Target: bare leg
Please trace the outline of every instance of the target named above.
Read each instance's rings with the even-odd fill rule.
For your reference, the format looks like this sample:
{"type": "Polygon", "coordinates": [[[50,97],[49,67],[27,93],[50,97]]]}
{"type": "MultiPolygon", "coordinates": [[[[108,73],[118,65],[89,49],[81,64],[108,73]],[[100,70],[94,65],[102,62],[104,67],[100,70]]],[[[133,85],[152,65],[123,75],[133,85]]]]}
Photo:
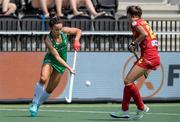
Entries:
{"type": "Polygon", "coordinates": [[[62,11],[62,6],[63,2],[66,2],[63,0],[55,0],[56,8],[58,17],[59,16],[63,16],[62,11]]]}
{"type": "Polygon", "coordinates": [[[52,70],[52,67],[48,64],[44,64],[41,69],[41,74],[39,82],[37,82],[37,84],[35,86],[34,96],[32,102],[33,103],[38,104],[38,102],[40,98],[40,97],[42,94],[44,87],[45,83],[48,81],[52,70]]]}
{"type": "Polygon", "coordinates": [[[45,17],[49,17],[48,7],[47,6],[47,2],[46,2],[43,0],[39,0],[40,2],[41,9],[43,10],[45,17]]]}
{"type": "Polygon", "coordinates": [[[3,13],[8,11],[8,6],[10,2],[10,0],[3,0],[2,3],[2,11],[3,13]]]}
{"type": "Polygon", "coordinates": [[[140,77],[146,72],[148,71],[148,70],[138,66],[139,65],[134,65],[128,73],[124,81],[125,85],[127,85],[135,81],[140,77]]]}
{"type": "Polygon", "coordinates": [[[134,65],[129,72],[126,77],[124,81],[125,84],[123,97],[122,106],[122,110],[124,111],[128,111],[129,107],[129,105],[131,97],[133,97],[134,101],[136,104],[139,110],[143,110],[144,108],[144,104],[142,100],[141,96],[138,89],[133,82],[139,78],[139,77],[143,76],[144,73],[147,72],[147,69],[145,69],[141,67],[137,66],[139,65],[134,65]]]}
{"type": "Polygon", "coordinates": [[[122,111],[115,112],[111,113],[111,117],[120,118],[127,118],[131,117],[129,115],[129,106],[131,98],[133,97],[134,100],[139,110],[143,110],[144,108],[144,104],[141,97],[138,89],[133,82],[139,78],[139,77],[143,75],[146,70],[147,72],[147,69],[144,69],[136,65],[134,65],[129,72],[124,80],[125,87],[124,88],[122,104],[122,111]]]}
{"type": "Polygon", "coordinates": [[[50,76],[51,73],[53,69],[50,64],[44,64],[42,67],[41,71],[40,82],[42,84],[44,84],[49,80],[50,76]]]}
{"type": "Polygon", "coordinates": [[[95,16],[99,16],[105,14],[105,12],[101,12],[97,13],[91,0],[79,0],[80,2],[80,3],[84,4],[92,16],[93,14],[94,18],[95,16]]]}
{"type": "Polygon", "coordinates": [[[87,8],[91,15],[96,16],[98,14],[95,9],[91,0],[80,0],[80,2],[84,4],[87,8]]]}
{"type": "Polygon", "coordinates": [[[51,75],[50,79],[47,86],[46,90],[48,93],[52,93],[53,91],[57,86],[61,78],[62,74],[59,73],[55,70],[54,69],[51,75]]]}
{"type": "Polygon", "coordinates": [[[15,12],[17,7],[16,6],[14,3],[9,3],[7,12],[3,15],[9,15],[15,12]]]}
{"type": "Polygon", "coordinates": [[[73,11],[74,16],[75,15],[79,15],[83,14],[83,12],[79,12],[78,9],[78,4],[79,4],[78,0],[70,0],[70,5],[73,11]]]}
{"type": "Polygon", "coordinates": [[[50,75],[52,71],[52,68],[50,64],[44,64],[41,69],[41,74],[40,81],[36,84],[35,89],[35,91],[33,99],[32,104],[29,108],[29,113],[30,111],[31,116],[37,116],[39,107],[40,105],[43,101],[44,100],[47,98],[48,98],[49,94],[46,93],[44,89],[44,85],[49,79],[50,75]]]}
{"type": "Polygon", "coordinates": [[[41,105],[47,98],[48,100],[48,98],[53,91],[57,86],[61,78],[62,74],[59,73],[55,70],[54,69],[51,75],[50,79],[47,86],[46,90],[43,90],[43,92],[40,98],[39,99],[38,104],[41,105]]]}
{"type": "Polygon", "coordinates": [[[54,1],[55,0],[32,0],[32,6],[33,8],[37,8],[37,9],[41,8],[45,16],[45,17],[49,17],[49,15],[48,8],[52,6],[54,1]]]}

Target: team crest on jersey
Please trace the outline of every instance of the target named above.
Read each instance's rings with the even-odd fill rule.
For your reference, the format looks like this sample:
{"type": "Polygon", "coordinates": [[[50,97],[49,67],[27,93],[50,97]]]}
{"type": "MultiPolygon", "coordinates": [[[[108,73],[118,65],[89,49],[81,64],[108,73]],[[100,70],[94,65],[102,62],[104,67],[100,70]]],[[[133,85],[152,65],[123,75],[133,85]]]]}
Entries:
{"type": "Polygon", "coordinates": [[[156,40],[152,40],[151,42],[152,46],[158,46],[158,41],[156,40]]]}
{"type": "Polygon", "coordinates": [[[135,22],[134,20],[132,23],[132,26],[136,26],[137,24],[136,20],[135,22]]]}

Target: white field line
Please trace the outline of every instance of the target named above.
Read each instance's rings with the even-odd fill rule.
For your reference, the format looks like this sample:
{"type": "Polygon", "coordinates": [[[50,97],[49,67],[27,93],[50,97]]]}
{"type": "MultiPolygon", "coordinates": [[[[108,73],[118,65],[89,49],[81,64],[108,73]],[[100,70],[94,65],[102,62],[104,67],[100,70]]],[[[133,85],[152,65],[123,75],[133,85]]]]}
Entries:
{"type": "MultiPolygon", "coordinates": [[[[70,105],[64,104],[61,104],[57,105],[42,105],[41,108],[92,108],[90,107],[96,108],[100,108],[104,107],[107,108],[112,107],[110,108],[117,107],[121,107],[121,104],[111,104],[103,105],[99,104],[95,105],[70,105]]],[[[161,106],[166,107],[172,107],[176,106],[176,107],[180,106],[180,104],[176,104],[176,103],[174,104],[152,104],[148,105],[147,103],[147,105],[151,107],[163,107],[161,106]]],[[[18,106],[14,105],[2,106],[0,104],[0,109],[3,108],[27,108],[28,105],[18,105],[20,106],[16,105],[18,106]]],[[[136,105],[132,104],[132,108],[133,107],[136,105]]]]}
{"type": "MultiPolygon", "coordinates": [[[[63,113],[82,113],[97,114],[108,114],[112,112],[102,111],[83,111],[69,110],[38,110],[44,112],[48,112],[63,113]]],[[[155,115],[161,115],[176,116],[180,116],[180,113],[148,113],[146,114],[155,115]]],[[[26,109],[0,109],[0,111],[29,111],[26,109]]],[[[130,113],[133,114],[135,113],[130,113]]]]}
{"type": "MultiPolygon", "coordinates": [[[[95,108],[99,108],[106,107],[104,108],[115,107],[121,107],[121,104],[111,104],[113,105],[110,104],[108,105],[68,105],[70,106],[66,105],[68,106],[60,105],[43,105],[40,107],[46,108],[50,108],[48,107],[53,108],[58,108],[56,107],[61,108],[92,108],[90,107],[95,108]]],[[[158,104],[152,104],[148,105],[147,103],[148,106],[153,107],[163,107],[161,106],[166,107],[170,107],[177,106],[175,107],[180,106],[180,104],[162,104],[164,105],[158,104]]],[[[132,108],[133,107],[136,105],[132,104],[132,108]]]]}

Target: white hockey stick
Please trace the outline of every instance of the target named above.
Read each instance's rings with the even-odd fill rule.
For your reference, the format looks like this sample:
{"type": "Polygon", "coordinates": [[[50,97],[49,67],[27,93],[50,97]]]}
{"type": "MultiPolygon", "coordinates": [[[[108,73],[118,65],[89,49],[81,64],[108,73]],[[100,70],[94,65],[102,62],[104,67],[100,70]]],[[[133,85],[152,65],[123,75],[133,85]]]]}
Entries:
{"type": "MultiPolygon", "coordinates": [[[[66,97],[65,98],[68,103],[71,103],[72,99],[73,86],[74,80],[74,74],[71,74],[70,79],[70,84],[69,91],[69,95],[70,96],[66,97]]],[[[77,51],[75,51],[74,53],[73,66],[74,71],[75,70],[76,60],[77,55],[77,51]]]]}

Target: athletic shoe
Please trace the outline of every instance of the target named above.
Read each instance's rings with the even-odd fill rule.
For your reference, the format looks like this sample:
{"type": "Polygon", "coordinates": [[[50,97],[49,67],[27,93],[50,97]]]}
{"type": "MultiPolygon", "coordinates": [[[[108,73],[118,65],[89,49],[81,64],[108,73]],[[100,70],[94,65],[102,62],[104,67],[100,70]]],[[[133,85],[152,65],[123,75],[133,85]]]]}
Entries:
{"type": "Polygon", "coordinates": [[[35,104],[33,104],[29,107],[29,111],[32,117],[36,117],[38,113],[39,105],[35,104]]]}
{"type": "Polygon", "coordinates": [[[144,105],[144,110],[137,110],[135,115],[132,117],[134,120],[138,120],[143,118],[144,113],[147,113],[149,111],[149,107],[146,105],[144,105]]]}
{"type": "Polygon", "coordinates": [[[131,117],[129,115],[127,110],[126,112],[121,111],[117,111],[119,112],[114,112],[110,114],[111,117],[116,118],[123,118],[127,119],[131,117]]]}

